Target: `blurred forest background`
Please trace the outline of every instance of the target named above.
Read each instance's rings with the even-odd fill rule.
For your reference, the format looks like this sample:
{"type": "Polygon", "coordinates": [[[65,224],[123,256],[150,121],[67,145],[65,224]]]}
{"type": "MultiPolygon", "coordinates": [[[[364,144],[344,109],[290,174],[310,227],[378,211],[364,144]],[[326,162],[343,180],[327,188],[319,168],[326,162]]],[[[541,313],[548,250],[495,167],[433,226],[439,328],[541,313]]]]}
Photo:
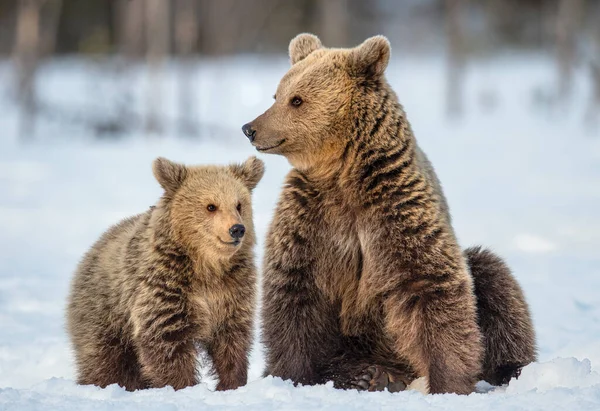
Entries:
{"type": "MultiPolygon", "coordinates": [[[[328,46],[352,46],[375,34],[384,34],[391,40],[395,56],[418,55],[443,55],[447,70],[446,103],[449,116],[461,116],[461,90],[468,62],[509,54],[549,55],[556,66],[556,83],[551,87],[534,91],[535,99],[539,105],[555,104],[568,98],[572,87],[574,70],[579,68],[587,71],[590,98],[587,119],[596,122],[600,105],[600,0],[293,0],[0,0],[0,59],[9,59],[13,77],[7,97],[21,108],[21,134],[30,135],[39,116],[67,122],[75,122],[91,129],[95,135],[122,135],[139,128],[154,134],[161,134],[166,127],[159,103],[161,99],[161,76],[168,62],[176,61],[178,112],[174,121],[185,135],[198,135],[203,120],[195,114],[194,80],[196,69],[203,59],[213,60],[222,56],[255,53],[284,55],[290,39],[300,32],[316,32],[328,46]],[[115,93],[113,106],[123,108],[104,113],[97,110],[89,114],[79,108],[60,107],[42,99],[37,91],[39,69],[49,62],[75,56],[98,65],[117,80],[133,67],[143,66],[155,91],[147,92],[145,113],[132,113],[127,106],[127,84],[121,84],[122,93],[115,93]]],[[[480,104],[493,104],[494,97],[483,95],[480,104]]]]}

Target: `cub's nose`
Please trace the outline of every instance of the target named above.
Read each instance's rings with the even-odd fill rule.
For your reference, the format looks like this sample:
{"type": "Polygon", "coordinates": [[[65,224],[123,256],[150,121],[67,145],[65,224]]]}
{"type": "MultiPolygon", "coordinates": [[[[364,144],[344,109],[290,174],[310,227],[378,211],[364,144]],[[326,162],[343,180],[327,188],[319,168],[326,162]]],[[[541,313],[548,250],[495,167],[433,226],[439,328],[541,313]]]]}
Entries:
{"type": "Polygon", "coordinates": [[[229,230],[230,235],[233,239],[237,240],[241,239],[244,235],[245,233],[245,229],[244,225],[240,224],[234,224],[229,230]]]}
{"type": "Polygon", "coordinates": [[[251,143],[252,142],[253,142],[255,138],[256,130],[253,129],[251,124],[249,123],[248,123],[244,125],[243,124],[242,129],[243,133],[247,136],[251,143]]]}

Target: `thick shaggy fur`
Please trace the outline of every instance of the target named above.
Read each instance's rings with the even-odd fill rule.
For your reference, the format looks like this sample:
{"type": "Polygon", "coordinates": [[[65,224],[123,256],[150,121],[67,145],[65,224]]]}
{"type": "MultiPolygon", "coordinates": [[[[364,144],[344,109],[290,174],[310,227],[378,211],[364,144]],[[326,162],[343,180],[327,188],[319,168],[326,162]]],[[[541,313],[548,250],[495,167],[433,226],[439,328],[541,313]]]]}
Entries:
{"type": "Polygon", "coordinates": [[[291,68],[278,85],[274,105],[245,127],[245,132],[259,151],[284,155],[294,167],[287,177],[267,238],[264,263],[263,330],[267,364],[266,373],[309,385],[332,380],[337,388],[382,389],[380,381],[427,377],[430,393],[470,393],[482,374],[494,382],[504,381],[505,367],[520,366],[536,359],[533,332],[524,298],[518,287],[504,288],[504,283],[516,284],[505,266],[491,254],[469,253],[476,283],[456,239],[441,186],[427,158],[418,147],[404,111],[383,75],[391,53],[387,39],[378,35],[353,49],[325,49],[314,35],[303,34],[290,43],[291,68]],[[523,325],[510,333],[499,331],[513,321],[523,325]],[[482,303],[479,323],[476,295],[482,303]],[[383,371],[388,377],[378,378],[383,371]]]}
{"type": "Polygon", "coordinates": [[[536,350],[535,335],[528,307],[521,289],[504,262],[500,258],[489,251],[476,247],[467,249],[464,253],[473,276],[477,300],[478,322],[483,334],[485,352],[481,379],[495,385],[506,384],[514,375],[518,376],[521,368],[536,359],[536,350]]]}
{"type": "Polygon", "coordinates": [[[251,345],[256,279],[253,253],[254,239],[250,193],[262,176],[264,163],[252,157],[245,164],[226,167],[186,167],[158,158],[154,164],[154,174],[166,191],[157,205],[144,213],[127,219],[108,230],[83,258],[74,277],[68,305],[68,328],[76,358],[78,384],[105,386],[116,383],[130,390],[170,385],[177,390],[198,383],[197,368],[197,355],[200,348],[211,358],[218,381],[217,390],[233,389],[247,382],[248,353],[251,345]],[[233,224],[245,224],[246,233],[240,244],[223,244],[232,240],[228,231],[233,224]],[[208,204],[214,205],[216,210],[208,211],[208,204]]]}

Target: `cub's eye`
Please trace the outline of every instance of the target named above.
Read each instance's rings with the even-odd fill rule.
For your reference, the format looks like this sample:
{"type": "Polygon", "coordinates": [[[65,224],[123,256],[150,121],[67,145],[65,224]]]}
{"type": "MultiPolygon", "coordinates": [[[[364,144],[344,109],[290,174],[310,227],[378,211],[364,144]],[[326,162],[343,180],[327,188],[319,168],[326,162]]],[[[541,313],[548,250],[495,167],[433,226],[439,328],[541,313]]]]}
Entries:
{"type": "Polygon", "coordinates": [[[238,203],[236,208],[238,212],[242,213],[241,212],[241,208],[242,209],[241,203],[238,203]]]}
{"type": "Polygon", "coordinates": [[[300,97],[296,96],[292,98],[290,102],[292,105],[297,107],[301,105],[303,101],[300,97]]]}
{"type": "Polygon", "coordinates": [[[207,210],[210,212],[214,212],[218,209],[217,208],[215,205],[211,204],[210,204],[207,206],[207,210]]]}
{"type": "Polygon", "coordinates": [[[274,94],[273,97],[274,100],[276,100],[276,94],[274,94]]]}

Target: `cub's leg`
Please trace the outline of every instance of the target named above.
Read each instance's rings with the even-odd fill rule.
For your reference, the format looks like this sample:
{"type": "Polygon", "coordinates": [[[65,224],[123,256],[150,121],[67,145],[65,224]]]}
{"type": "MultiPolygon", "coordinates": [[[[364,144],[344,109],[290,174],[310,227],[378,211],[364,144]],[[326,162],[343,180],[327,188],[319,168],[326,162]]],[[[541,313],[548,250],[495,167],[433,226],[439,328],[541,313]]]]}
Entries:
{"type": "Polygon", "coordinates": [[[143,379],[141,373],[140,366],[133,348],[131,345],[126,344],[117,337],[109,339],[100,338],[80,345],[76,356],[79,371],[77,380],[77,384],[86,385],[92,384],[103,388],[107,386],[115,383],[125,388],[130,391],[147,388],[148,384],[143,379]]]}
{"type": "MultiPolygon", "coordinates": [[[[209,355],[212,359],[214,371],[219,379],[216,389],[220,391],[234,389],[247,384],[248,356],[252,340],[252,317],[251,313],[247,313],[247,318],[230,318],[222,325],[213,340],[207,346],[207,350],[209,355]]],[[[244,316],[244,313],[237,314],[244,316]]]]}
{"type": "Polygon", "coordinates": [[[478,321],[483,337],[485,352],[481,378],[492,384],[497,385],[505,384],[513,377],[518,376],[522,367],[536,360],[536,351],[535,334],[527,303],[520,287],[503,260],[488,250],[483,250],[479,247],[468,248],[464,253],[473,276],[475,292],[477,299],[478,321]]]}
{"type": "MultiPolygon", "coordinates": [[[[185,302],[176,297],[175,293],[170,294],[169,298],[157,299],[157,294],[147,291],[141,291],[133,311],[134,331],[134,342],[144,379],[148,381],[151,387],[157,388],[169,385],[176,389],[181,389],[198,383],[197,370],[197,352],[194,342],[196,328],[187,313],[185,302]],[[148,296],[153,297],[146,300],[148,296]]],[[[162,295],[167,295],[163,290],[162,295]]]]}

